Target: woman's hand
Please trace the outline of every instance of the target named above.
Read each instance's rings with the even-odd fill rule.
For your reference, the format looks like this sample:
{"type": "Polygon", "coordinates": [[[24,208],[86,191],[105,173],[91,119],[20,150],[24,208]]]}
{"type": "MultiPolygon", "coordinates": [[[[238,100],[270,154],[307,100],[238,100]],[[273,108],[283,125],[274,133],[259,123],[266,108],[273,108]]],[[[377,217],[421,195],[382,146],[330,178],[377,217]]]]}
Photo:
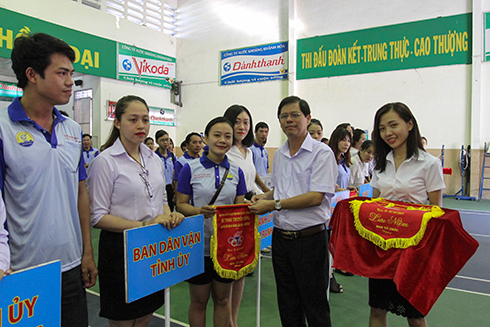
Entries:
{"type": "Polygon", "coordinates": [[[178,212],[172,212],[170,215],[172,219],[172,228],[174,228],[178,226],[184,219],[185,218],[184,215],[178,212]]]}
{"type": "Polygon", "coordinates": [[[148,222],[148,225],[155,224],[161,224],[169,230],[171,230],[172,226],[172,219],[171,215],[168,215],[160,214],[153,219],[148,222]]]}
{"type": "Polygon", "coordinates": [[[213,217],[216,213],[216,208],[210,205],[205,205],[200,208],[200,213],[204,215],[205,218],[209,218],[213,217]]]}

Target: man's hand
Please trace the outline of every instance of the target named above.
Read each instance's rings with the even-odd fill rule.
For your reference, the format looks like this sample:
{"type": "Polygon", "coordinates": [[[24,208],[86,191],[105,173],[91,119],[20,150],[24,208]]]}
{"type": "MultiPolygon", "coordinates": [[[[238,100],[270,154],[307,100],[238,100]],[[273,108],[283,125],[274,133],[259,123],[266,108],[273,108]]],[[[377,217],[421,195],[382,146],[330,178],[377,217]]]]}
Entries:
{"type": "Polygon", "coordinates": [[[92,253],[88,254],[86,254],[82,255],[81,267],[82,273],[82,277],[83,283],[85,288],[89,288],[95,285],[96,282],[96,278],[98,274],[98,270],[96,266],[94,258],[92,253]]]}
{"type": "Polygon", "coordinates": [[[256,199],[252,198],[252,202],[254,203],[249,206],[250,213],[251,212],[252,213],[261,215],[274,210],[275,208],[275,201],[273,200],[268,200],[256,199]]]}

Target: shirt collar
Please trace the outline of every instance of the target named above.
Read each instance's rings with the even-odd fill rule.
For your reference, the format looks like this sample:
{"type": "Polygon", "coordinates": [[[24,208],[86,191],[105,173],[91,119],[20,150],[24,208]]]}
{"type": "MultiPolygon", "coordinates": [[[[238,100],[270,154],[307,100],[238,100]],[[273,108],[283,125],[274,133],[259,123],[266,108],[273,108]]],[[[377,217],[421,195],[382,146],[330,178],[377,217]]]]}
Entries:
{"type": "Polygon", "coordinates": [[[260,145],[256,142],[255,141],[253,145],[258,148],[262,149],[265,148],[261,145],[260,145]]]}
{"type": "MultiPolygon", "coordinates": [[[[202,153],[204,154],[200,157],[200,161],[203,166],[207,169],[216,166],[216,163],[211,160],[208,158],[206,153],[202,153]]],[[[224,159],[221,163],[218,164],[221,166],[225,168],[225,169],[229,169],[230,168],[230,164],[226,155],[224,159]]]]}
{"type": "MultiPolygon", "coordinates": [[[[187,159],[195,159],[195,158],[188,154],[188,152],[186,151],[183,156],[187,159]]],[[[198,156],[199,158],[199,155],[198,156]]]]}
{"type": "Polygon", "coordinates": [[[93,151],[93,147],[91,146],[89,150],[85,150],[83,147],[83,150],[84,152],[88,152],[93,151]]]}
{"type": "MultiPolygon", "coordinates": [[[[415,153],[413,156],[405,160],[404,161],[418,160],[423,161],[425,160],[424,152],[426,151],[419,149],[418,157],[415,153]]],[[[394,164],[394,152],[392,149],[388,154],[386,158],[386,159],[394,164]]]]}
{"type": "MultiPolygon", "coordinates": [[[[308,133],[307,132],[306,137],[301,146],[299,150],[294,156],[298,155],[301,151],[306,150],[304,151],[312,152],[313,144],[314,141],[310,134],[308,133]]],[[[285,156],[290,157],[289,145],[289,141],[286,141],[279,149],[285,156]]]]}
{"type": "Polygon", "coordinates": [[[160,158],[169,159],[167,158],[171,157],[171,151],[167,150],[167,157],[166,157],[159,152],[159,148],[158,148],[154,151],[160,158]]]}
{"type": "MultiPolygon", "coordinates": [[[[120,139],[121,138],[117,138],[113,145],[109,148],[111,148],[111,155],[113,156],[117,156],[122,154],[126,154],[129,157],[127,154],[126,150],[123,145],[120,139]]],[[[145,145],[142,142],[139,147],[140,155],[144,157],[145,158],[150,158],[153,154],[151,150],[145,145]]]]}
{"type": "MultiPolygon", "coordinates": [[[[24,121],[31,122],[35,122],[29,118],[26,113],[20,101],[21,97],[18,97],[14,99],[14,101],[9,105],[8,110],[8,114],[10,119],[15,122],[24,121]]],[[[67,118],[62,115],[54,106],[53,109],[53,114],[55,115],[54,122],[57,122],[66,120],[67,118]]]]}

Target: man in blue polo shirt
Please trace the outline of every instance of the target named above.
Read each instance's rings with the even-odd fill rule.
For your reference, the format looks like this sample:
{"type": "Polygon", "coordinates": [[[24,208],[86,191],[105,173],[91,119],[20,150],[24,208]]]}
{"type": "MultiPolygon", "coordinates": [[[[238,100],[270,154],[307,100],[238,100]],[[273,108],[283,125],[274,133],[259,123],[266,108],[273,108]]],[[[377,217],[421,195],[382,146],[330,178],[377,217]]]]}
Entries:
{"type": "Polygon", "coordinates": [[[83,155],[86,169],[99,153],[98,149],[92,147],[92,136],[89,134],[83,134],[83,155]]]}
{"type": "Polygon", "coordinates": [[[269,126],[264,122],[258,122],[255,127],[255,142],[250,148],[253,154],[253,160],[257,173],[261,177],[268,176],[268,170],[269,166],[268,153],[264,147],[267,141],[269,130],[269,126]]]}
{"type": "MultiPolygon", "coordinates": [[[[177,183],[180,172],[185,165],[187,163],[194,159],[198,158],[202,148],[202,140],[201,135],[195,132],[192,132],[187,135],[184,141],[186,146],[186,150],[183,155],[177,160],[175,164],[174,181],[177,183]]],[[[178,188],[176,184],[175,189],[178,188]]]]}
{"type": "Polygon", "coordinates": [[[327,226],[331,201],[334,194],[338,171],[333,151],[323,143],[314,141],[306,129],[312,118],[308,102],[295,96],[290,96],[282,100],[278,109],[278,116],[282,130],[287,135],[287,141],[275,152],[272,171],[272,180],[275,186],[273,190],[252,198],[253,204],[249,207],[251,212],[258,214],[274,211],[274,226],[272,242],[273,251],[272,258],[277,290],[278,304],[282,326],[306,326],[306,320],[309,326],[331,326],[329,303],[327,297],[327,288],[329,280],[329,263],[327,226]]]}
{"type": "Polygon", "coordinates": [[[55,260],[61,260],[62,270],[62,309],[61,316],[62,326],[88,327],[88,319],[86,297],[84,288],[94,286],[97,273],[91,244],[89,199],[85,184],[86,175],[82,153],[82,130],[76,122],[61,115],[54,106],[68,103],[72,93],[73,81],[71,77],[74,71],[72,63],[75,59],[75,53],[67,43],[43,33],[18,37],[15,41],[11,56],[13,69],[18,79],[18,86],[23,89],[23,98],[16,98],[10,106],[0,111],[0,184],[3,188],[11,250],[11,266],[14,271],[55,260]]]}

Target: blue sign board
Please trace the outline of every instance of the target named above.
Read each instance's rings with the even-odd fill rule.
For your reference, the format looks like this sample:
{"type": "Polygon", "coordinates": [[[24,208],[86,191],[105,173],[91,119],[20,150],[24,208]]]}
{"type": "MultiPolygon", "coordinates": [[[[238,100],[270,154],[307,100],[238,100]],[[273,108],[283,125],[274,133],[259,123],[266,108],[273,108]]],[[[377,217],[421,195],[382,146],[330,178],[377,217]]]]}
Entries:
{"type": "Polygon", "coordinates": [[[247,83],[261,82],[275,80],[282,80],[288,78],[288,42],[277,43],[245,48],[223,51],[221,53],[220,85],[229,85],[247,83]]]}
{"type": "Polygon", "coordinates": [[[61,326],[61,261],[56,261],[20,271],[4,277],[0,282],[0,326],[9,326],[14,325],[18,327],[47,326],[61,326]]]}
{"type": "Polygon", "coordinates": [[[147,226],[124,231],[126,278],[126,302],[129,303],[190,278],[204,272],[204,244],[203,215],[185,218],[180,225],[170,231],[160,224],[147,226]]]}
{"type": "Polygon", "coordinates": [[[274,213],[270,212],[263,215],[259,215],[258,217],[259,223],[258,232],[260,233],[261,237],[261,250],[265,249],[266,248],[272,244],[273,221],[273,214],[274,213]]]}

